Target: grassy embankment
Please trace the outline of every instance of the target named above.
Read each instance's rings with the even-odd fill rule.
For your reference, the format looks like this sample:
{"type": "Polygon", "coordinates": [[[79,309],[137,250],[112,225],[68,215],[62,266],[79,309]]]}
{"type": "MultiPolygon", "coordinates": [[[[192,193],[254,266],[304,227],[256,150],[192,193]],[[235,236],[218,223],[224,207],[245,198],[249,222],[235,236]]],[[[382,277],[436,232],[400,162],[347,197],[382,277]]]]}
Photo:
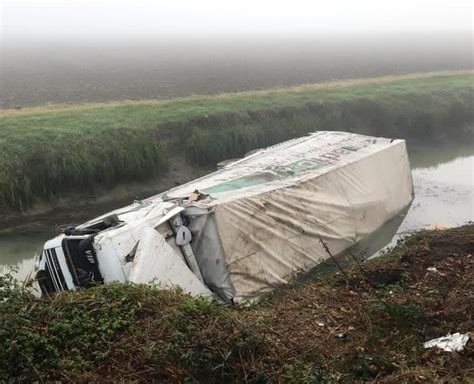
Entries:
{"type": "Polygon", "coordinates": [[[263,91],[247,92],[206,97],[193,97],[169,100],[69,106],[55,106],[0,112],[0,211],[28,209],[36,200],[48,201],[72,191],[90,191],[99,185],[106,188],[119,183],[165,174],[171,154],[185,157],[192,165],[214,164],[221,160],[240,156],[250,149],[266,146],[316,130],[343,130],[382,136],[407,138],[413,140],[472,139],[473,107],[472,95],[474,74],[466,73],[397,77],[350,81],[263,91]]]}
{"type": "Polygon", "coordinates": [[[58,294],[48,298],[36,299],[4,277],[0,280],[0,381],[37,382],[57,380],[64,382],[207,382],[251,382],[258,383],[275,382],[310,383],[375,381],[388,383],[417,382],[467,382],[474,377],[474,344],[472,338],[463,352],[450,353],[435,349],[423,350],[423,342],[453,332],[472,332],[474,276],[474,225],[454,229],[416,233],[383,258],[364,263],[364,269],[354,268],[346,271],[349,281],[336,274],[305,284],[295,284],[248,308],[225,307],[181,294],[145,286],[119,285],[100,286],[79,292],[58,294]]]}

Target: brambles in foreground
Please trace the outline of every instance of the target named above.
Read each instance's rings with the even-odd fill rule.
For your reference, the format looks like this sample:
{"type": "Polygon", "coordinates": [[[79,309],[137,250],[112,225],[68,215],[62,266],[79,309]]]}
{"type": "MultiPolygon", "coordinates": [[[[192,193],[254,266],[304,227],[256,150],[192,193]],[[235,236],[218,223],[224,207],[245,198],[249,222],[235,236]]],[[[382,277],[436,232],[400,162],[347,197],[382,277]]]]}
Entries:
{"type": "Polygon", "coordinates": [[[423,342],[450,332],[468,332],[472,330],[473,302],[469,299],[473,290],[474,252],[474,225],[456,229],[417,233],[409,238],[386,256],[364,264],[365,274],[356,268],[347,271],[350,276],[349,284],[336,274],[307,284],[297,284],[283,288],[260,303],[246,308],[232,308],[189,297],[179,292],[163,291],[147,286],[107,285],[73,293],[62,293],[45,299],[35,299],[8,278],[1,279],[0,330],[0,380],[32,381],[59,380],[67,382],[110,382],[119,380],[145,382],[152,379],[169,382],[296,382],[300,383],[376,381],[381,382],[413,382],[418,380],[461,382],[467,380],[472,371],[474,353],[471,341],[462,353],[447,353],[423,349],[423,342]],[[380,271],[404,270],[397,280],[390,276],[385,282],[380,271]],[[376,284],[371,276],[379,276],[376,284]],[[426,270],[434,266],[437,272],[426,270]]]}

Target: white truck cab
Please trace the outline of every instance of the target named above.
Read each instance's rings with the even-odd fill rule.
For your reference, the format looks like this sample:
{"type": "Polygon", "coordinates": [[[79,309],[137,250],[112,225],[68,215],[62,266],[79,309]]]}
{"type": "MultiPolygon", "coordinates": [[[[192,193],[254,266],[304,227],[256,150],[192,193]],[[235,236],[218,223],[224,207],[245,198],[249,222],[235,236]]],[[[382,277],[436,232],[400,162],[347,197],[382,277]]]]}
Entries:
{"type": "Polygon", "coordinates": [[[196,263],[192,249],[189,245],[192,236],[184,223],[181,212],[185,209],[172,203],[160,201],[137,202],[127,207],[110,213],[76,227],[69,227],[65,229],[64,233],[46,242],[42,253],[38,256],[35,264],[36,274],[36,280],[42,294],[76,289],[106,282],[123,282],[128,281],[138,244],[145,228],[155,229],[156,233],[164,238],[168,247],[185,262],[198,278],[202,281],[202,277],[196,263]],[[177,234],[181,236],[180,240],[176,239],[177,234]]]}

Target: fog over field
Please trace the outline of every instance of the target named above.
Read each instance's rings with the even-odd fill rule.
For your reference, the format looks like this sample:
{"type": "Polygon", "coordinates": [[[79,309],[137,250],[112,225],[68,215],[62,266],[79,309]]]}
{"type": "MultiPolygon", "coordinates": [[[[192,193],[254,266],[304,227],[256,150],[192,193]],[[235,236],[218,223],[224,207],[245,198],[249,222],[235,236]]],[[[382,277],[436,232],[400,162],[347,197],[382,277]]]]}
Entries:
{"type": "Polygon", "coordinates": [[[6,108],[39,105],[51,102],[74,102],[173,97],[194,94],[204,94],[281,86],[341,79],[416,72],[472,68],[472,36],[467,33],[414,33],[401,34],[327,34],[319,36],[251,36],[194,38],[190,36],[178,38],[132,38],[62,39],[58,37],[4,40],[2,46],[0,108],[6,108]]]}
{"type": "Polygon", "coordinates": [[[414,72],[472,68],[472,5],[470,0],[403,0],[381,1],[373,0],[317,2],[310,0],[243,0],[228,2],[217,0],[175,0],[171,2],[160,0],[3,0],[0,9],[1,22],[0,35],[0,109],[57,102],[73,102],[172,97],[193,94],[207,94],[341,79],[414,72]]]}

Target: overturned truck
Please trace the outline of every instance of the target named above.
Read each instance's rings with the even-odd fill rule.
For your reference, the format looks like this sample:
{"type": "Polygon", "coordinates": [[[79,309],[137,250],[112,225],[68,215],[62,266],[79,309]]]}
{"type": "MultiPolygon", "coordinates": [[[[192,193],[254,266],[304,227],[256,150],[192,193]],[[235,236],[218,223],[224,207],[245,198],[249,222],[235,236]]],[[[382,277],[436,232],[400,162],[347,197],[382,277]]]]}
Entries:
{"type": "Polygon", "coordinates": [[[289,282],[299,274],[308,271],[323,261],[358,243],[408,206],[413,198],[413,186],[405,141],[340,132],[318,132],[257,151],[242,159],[229,163],[214,173],[92,220],[76,227],[69,227],[60,235],[46,242],[36,261],[36,281],[42,293],[76,289],[96,283],[119,282],[152,283],[167,288],[178,286],[193,295],[214,296],[227,303],[237,303],[255,299],[281,285],[289,282]]]}

